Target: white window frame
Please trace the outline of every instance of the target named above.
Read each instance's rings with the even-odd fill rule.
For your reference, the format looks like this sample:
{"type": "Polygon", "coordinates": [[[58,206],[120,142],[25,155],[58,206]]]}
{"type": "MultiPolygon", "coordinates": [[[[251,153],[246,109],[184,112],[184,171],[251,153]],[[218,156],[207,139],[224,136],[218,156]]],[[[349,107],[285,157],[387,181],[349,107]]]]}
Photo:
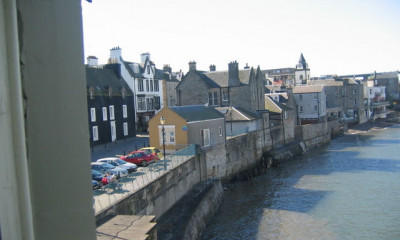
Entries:
{"type": "Polygon", "coordinates": [[[108,120],[108,116],[107,107],[103,107],[102,110],[103,117],[103,121],[107,121],[108,120]]]}
{"type": "Polygon", "coordinates": [[[114,109],[114,105],[111,105],[109,106],[110,120],[114,120],[115,118],[114,109]]]}
{"type": "MultiPolygon", "coordinates": [[[[165,145],[171,145],[175,146],[176,144],[176,142],[175,125],[164,125],[165,135],[165,145]]],[[[163,125],[159,125],[158,127],[159,133],[159,140],[160,146],[163,146],[162,126],[163,125]]]]}
{"type": "Polygon", "coordinates": [[[219,127],[219,136],[223,136],[223,134],[222,127],[219,127]]]}
{"type": "Polygon", "coordinates": [[[211,140],[210,129],[204,129],[200,130],[201,143],[202,147],[206,147],[211,146],[211,140]]]}
{"type": "Polygon", "coordinates": [[[222,91],[222,101],[226,102],[229,101],[229,90],[227,88],[223,88],[222,91]]]}
{"type": "Polygon", "coordinates": [[[286,111],[284,111],[284,119],[288,119],[288,112],[286,111]]]}
{"type": "Polygon", "coordinates": [[[129,123],[125,122],[123,124],[123,130],[124,136],[127,136],[128,134],[128,124],[129,123]]]}
{"type": "Polygon", "coordinates": [[[96,122],[96,109],[94,108],[90,108],[91,116],[91,122],[96,122]]]}
{"type": "Polygon", "coordinates": [[[92,133],[93,141],[98,141],[98,126],[93,126],[92,129],[92,133]]]}
{"type": "Polygon", "coordinates": [[[123,114],[123,118],[127,118],[127,105],[122,105],[123,114]]]}

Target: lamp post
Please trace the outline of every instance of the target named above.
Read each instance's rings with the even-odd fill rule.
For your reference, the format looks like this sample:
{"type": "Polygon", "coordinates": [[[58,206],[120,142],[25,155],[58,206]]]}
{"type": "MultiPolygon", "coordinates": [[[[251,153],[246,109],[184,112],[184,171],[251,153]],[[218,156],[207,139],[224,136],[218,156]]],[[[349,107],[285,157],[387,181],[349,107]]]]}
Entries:
{"type": "Polygon", "coordinates": [[[167,165],[166,167],[166,162],[165,147],[165,130],[164,126],[165,122],[165,119],[162,115],[160,118],[160,122],[162,126],[162,139],[163,147],[164,163],[164,171],[166,171],[167,165]]]}

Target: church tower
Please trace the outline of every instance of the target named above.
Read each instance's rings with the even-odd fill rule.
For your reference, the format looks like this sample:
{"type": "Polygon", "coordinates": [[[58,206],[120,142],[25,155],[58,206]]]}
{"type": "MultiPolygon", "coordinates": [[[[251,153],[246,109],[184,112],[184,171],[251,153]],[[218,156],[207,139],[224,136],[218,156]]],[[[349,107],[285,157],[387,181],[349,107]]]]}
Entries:
{"type": "Polygon", "coordinates": [[[295,74],[295,84],[296,86],[301,85],[306,85],[308,80],[310,80],[310,70],[308,64],[305,59],[302,53],[301,54],[298,64],[296,65],[295,74]]]}

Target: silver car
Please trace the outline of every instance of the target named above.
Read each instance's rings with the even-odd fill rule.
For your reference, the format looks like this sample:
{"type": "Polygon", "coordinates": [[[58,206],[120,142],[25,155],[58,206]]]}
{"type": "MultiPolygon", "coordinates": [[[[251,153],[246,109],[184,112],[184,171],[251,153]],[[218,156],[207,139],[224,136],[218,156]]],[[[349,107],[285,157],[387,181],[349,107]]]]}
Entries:
{"type": "Polygon", "coordinates": [[[106,158],[98,159],[97,162],[103,162],[108,163],[112,165],[117,167],[117,166],[125,169],[130,173],[137,171],[137,165],[132,163],[127,162],[121,159],[114,157],[108,157],[110,158],[106,158]]]}
{"type": "Polygon", "coordinates": [[[103,162],[92,162],[91,165],[92,169],[96,170],[104,174],[105,174],[108,172],[117,176],[118,178],[127,176],[128,175],[128,171],[125,169],[120,167],[116,167],[110,164],[103,162]]]}

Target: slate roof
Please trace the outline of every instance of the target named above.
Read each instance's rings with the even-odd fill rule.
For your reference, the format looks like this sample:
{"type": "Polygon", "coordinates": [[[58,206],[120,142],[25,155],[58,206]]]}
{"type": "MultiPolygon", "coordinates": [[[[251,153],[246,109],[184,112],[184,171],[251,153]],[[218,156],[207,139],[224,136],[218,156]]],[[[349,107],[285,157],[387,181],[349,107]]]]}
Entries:
{"type": "Polygon", "coordinates": [[[239,107],[217,107],[216,109],[223,114],[224,114],[226,122],[227,121],[253,121],[253,120],[261,118],[261,117],[258,113],[249,111],[243,108],[239,107]]]}
{"type": "Polygon", "coordinates": [[[169,72],[164,72],[164,70],[158,69],[156,69],[157,74],[163,77],[162,78],[162,79],[168,82],[179,82],[179,80],[171,74],[167,73],[169,72]]]}
{"type": "Polygon", "coordinates": [[[108,94],[107,87],[111,87],[113,91],[112,92],[113,95],[120,95],[123,87],[126,89],[126,95],[130,96],[134,94],[126,83],[122,78],[118,78],[114,71],[107,69],[95,68],[86,66],[86,83],[88,88],[92,86],[96,95],[108,94]]]}
{"type": "Polygon", "coordinates": [[[125,62],[121,56],[120,59],[122,63],[125,67],[130,75],[135,78],[143,78],[143,76],[142,74],[144,70],[142,66],[140,64],[126,61],[125,62]],[[139,68],[139,72],[137,73],[135,73],[131,66],[129,65],[132,64],[137,64],[138,68],[139,68]]]}
{"type": "Polygon", "coordinates": [[[188,106],[180,106],[170,107],[171,110],[175,112],[183,118],[188,122],[201,121],[206,120],[219,119],[224,118],[224,115],[212,107],[210,107],[203,105],[190,105],[188,106]]]}
{"type": "Polygon", "coordinates": [[[268,96],[265,100],[266,109],[267,109],[272,112],[277,113],[281,113],[283,111],[293,110],[293,109],[281,103],[276,101],[269,97],[268,96]]]}
{"type": "Polygon", "coordinates": [[[333,86],[343,86],[343,81],[337,81],[333,79],[328,79],[324,80],[309,80],[307,84],[310,85],[316,85],[333,86]]]}
{"type": "Polygon", "coordinates": [[[292,89],[293,94],[303,93],[307,93],[322,92],[324,87],[323,85],[310,85],[308,86],[297,86],[293,87],[293,91],[292,89]]]}
{"type": "MultiPolygon", "coordinates": [[[[210,79],[220,87],[228,87],[229,72],[227,71],[214,71],[212,72],[205,72],[204,75],[208,77],[210,79]]],[[[252,68],[250,69],[239,70],[239,79],[242,84],[248,84],[250,78],[251,72],[253,69],[252,68]]]]}

